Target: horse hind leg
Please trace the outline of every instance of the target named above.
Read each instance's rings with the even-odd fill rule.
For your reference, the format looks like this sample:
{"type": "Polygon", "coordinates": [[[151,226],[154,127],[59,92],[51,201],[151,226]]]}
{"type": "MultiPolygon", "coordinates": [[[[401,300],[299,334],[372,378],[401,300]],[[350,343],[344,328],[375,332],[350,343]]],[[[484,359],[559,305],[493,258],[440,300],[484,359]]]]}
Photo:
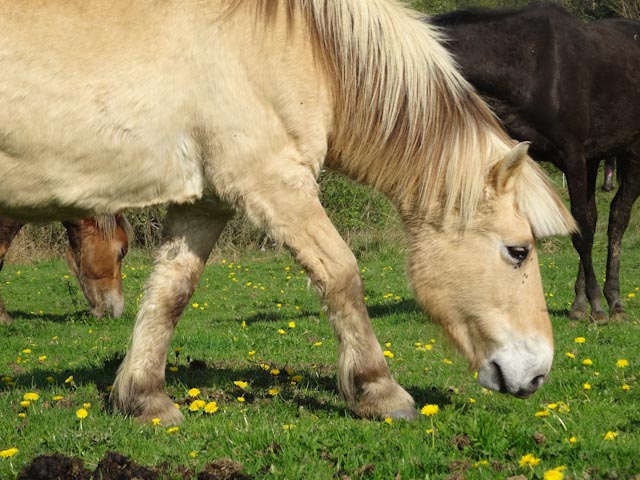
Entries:
{"type": "Polygon", "coordinates": [[[156,258],[153,271],[145,286],[145,290],[137,317],[129,349],[118,371],[110,398],[115,408],[127,414],[133,415],[141,422],[146,422],[158,417],[164,425],[179,424],[183,417],[165,392],[165,370],[168,351],[175,326],[196,287],[209,254],[231,214],[228,210],[215,212],[203,205],[171,206],[165,220],[165,240],[156,258]]]}
{"type": "Polygon", "coordinates": [[[417,416],[412,397],[392,379],[381,348],[374,333],[364,301],[364,289],[355,257],[330,221],[320,203],[317,194],[317,186],[311,172],[307,172],[308,177],[297,184],[305,187],[293,188],[283,182],[280,189],[253,189],[261,193],[241,196],[245,199],[244,207],[252,220],[286,246],[305,269],[318,290],[331,322],[339,344],[337,374],[338,386],[348,405],[359,415],[365,417],[387,417],[413,419],[417,416]]]}
{"type": "Polygon", "coordinates": [[[630,152],[618,161],[619,170],[620,186],[611,204],[608,231],[608,250],[606,276],[604,291],[609,307],[610,318],[614,320],[621,320],[625,318],[626,314],[620,298],[619,274],[622,240],[630,220],[632,208],[636,200],[640,195],[640,157],[630,152]]]}

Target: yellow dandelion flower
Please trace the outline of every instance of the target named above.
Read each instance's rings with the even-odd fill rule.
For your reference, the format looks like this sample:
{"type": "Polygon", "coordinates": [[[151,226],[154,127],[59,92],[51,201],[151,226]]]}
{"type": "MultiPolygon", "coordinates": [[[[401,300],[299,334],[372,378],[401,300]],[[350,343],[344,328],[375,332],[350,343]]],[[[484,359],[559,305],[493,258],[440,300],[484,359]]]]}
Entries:
{"type": "Polygon", "coordinates": [[[8,448],[10,449],[1,450],[0,453],[0,458],[9,458],[14,456],[20,451],[16,448],[8,448]]]}
{"type": "Polygon", "coordinates": [[[563,472],[565,469],[564,465],[550,470],[545,471],[543,475],[543,480],[563,480],[564,478],[564,474],[563,472]]]}
{"type": "Polygon", "coordinates": [[[170,366],[169,369],[170,372],[177,372],[179,370],[177,366],[170,366]]]}
{"type": "Polygon", "coordinates": [[[631,299],[636,297],[634,296],[636,296],[634,292],[632,292],[628,294],[628,298],[631,299]]]}
{"type": "Polygon", "coordinates": [[[28,392],[23,395],[24,400],[33,401],[37,401],[40,397],[38,393],[32,392],[28,392]]]}
{"type": "Polygon", "coordinates": [[[32,352],[32,350],[27,348],[28,349],[23,349],[22,352],[24,354],[31,354],[32,352]]]}
{"type": "Polygon", "coordinates": [[[479,461],[478,461],[473,464],[474,468],[479,468],[483,466],[488,466],[489,464],[488,460],[481,460],[479,461]]]}
{"type": "Polygon", "coordinates": [[[303,376],[299,374],[291,377],[291,381],[297,383],[298,383],[302,380],[303,376]]]}
{"type": "Polygon", "coordinates": [[[173,427],[171,427],[166,430],[166,433],[170,434],[177,433],[179,431],[179,427],[175,426],[173,427]]]}
{"type": "Polygon", "coordinates": [[[582,364],[586,366],[590,366],[593,365],[593,361],[592,360],[587,358],[582,361],[582,364]]]}
{"type": "Polygon", "coordinates": [[[631,387],[627,384],[623,384],[621,387],[622,390],[625,391],[629,391],[631,387]]]}
{"type": "Polygon", "coordinates": [[[26,413],[22,412],[20,412],[19,414],[18,412],[18,417],[22,419],[26,418],[26,413]]]}
{"type": "Polygon", "coordinates": [[[469,401],[470,404],[475,404],[476,402],[476,400],[474,398],[470,397],[468,401],[469,401]]]}
{"type": "Polygon", "coordinates": [[[195,309],[199,308],[199,304],[197,303],[192,303],[192,307],[195,309]]]}
{"type": "Polygon", "coordinates": [[[249,357],[251,357],[255,356],[256,352],[257,351],[249,351],[248,354],[249,357]]]}
{"type": "Polygon", "coordinates": [[[198,452],[194,451],[192,451],[191,450],[190,455],[192,458],[196,458],[198,456],[198,452]]]}
{"type": "Polygon", "coordinates": [[[51,398],[55,401],[59,401],[63,399],[64,397],[61,395],[56,395],[51,398]]]}
{"type": "Polygon", "coordinates": [[[151,420],[151,422],[152,424],[158,426],[156,425],[160,425],[161,421],[161,419],[156,417],[151,420]]]}
{"type": "Polygon", "coordinates": [[[574,444],[578,442],[577,437],[573,436],[566,440],[571,444],[574,444]]]}
{"type": "Polygon", "coordinates": [[[436,415],[439,411],[439,406],[434,404],[428,404],[424,406],[423,406],[421,410],[420,411],[421,414],[427,416],[432,416],[436,415]]]}
{"type": "Polygon", "coordinates": [[[42,362],[46,361],[47,357],[46,355],[42,355],[38,357],[38,361],[41,362],[42,362]]]}
{"type": "Polygon", "coordinates": [[[197,388],[190,388],[187,393],[191,397],[197,397],[201,393],[199,389],[197,388]]]}
{"type": "Polygon", "coordinates": [[[390,425],[392,424],[393,420],[391,417],[386,417],[384,420],[384,422],[390,425]]]}
{"type": "Polygon", "coordinates": [[[246,401],[244,397],[245,396],[240,396],[236,398],[239,403],[244,403],[246,401]]]}
{"type": "Polygon", "coordinates": [[[76,416],[77,418],[83,420],[81,419],[87,418],[88,414],[88,412],[85,408],[81,408],[76,411],[76,416]]]}
{"type": "Polygon", "coordinates": [[[445,364],[449,365],[453,364],[453,361],[449,360],[451,359],[444,358],[442,362],[445,364]]]}
{"type": "Polygon", "coordinates": [[[618,435],[618,433],[617,432],[609,431],[604,434],[603,439],[606,441],[612,441],[616,439],[618,435]]]}
{"type": "Polygon", "coordinates": [[[194,412],[196,412],[200,410],[205,407],[206,402],[203,400],[199,399],[192,401],[189,407],[189,411],[194,412]]]}
{"type": "Polygon", "coordinates": [[[272,369],[271,368],[270,374],[276,376],[280,374],[280,370],[276,368],[272,369]]]}
{"type": "Polygon", "coordinates": [[[288,328],[292,329],[296,328],[296,325],[294,321],[290,321],[288,324],[288,328]]]}
{"type": "Polygon", "coordinates": [[[588,383],[584,383],[583,385],[583,389],[586,390],[590,390],[592,388],[590,384],[588,383]]]}
{"type": "Polygon", "coordinates": [[[248,387],[248,383],[249,382],[237,380],[239,381],[234,381],[234,385],[244,390],[245,389],[248,387]]]}
{"type": "Polygon", "coordinates": [[[279,394],[281,390],[278,388],[273,387],[275,388],[269,388],[268,392],[271,396],[275,396],[279,394]]]}
{"type": "Polygon", "coordinates": [[[207,403],[204,408],[205,413],[212,414],[219,410],[216,402],[214,401],[211,402],[207,403]]]}
{"type": "Polygon", "coordinates": [[[629,364],[628,360],[624,359],[619,359],[618,361],[617,359],[616,366],[619,368],[624,368],[628,366],[629,366],[629,364]]]}
{"type": "Polygon", "coordinates": [[[550,413],[549,410],[542,410],[537,412],[533,415],[536,417],[545,417],[549,416],[550,413]]]}
{"type": "Polygon", "coordinates": [[[395,355],[390,351],[386,350],[383,353],[384,356],[388,358],[394,358],[395,355]]]}
{"type": "Polygon", "coordinates": [[[278,329],[278,334],[281,335],[285,335],[286,333],[287,332],[283,329],[282,328],[278,329]]]}
{"type": "Polygon", "coordinates": [[[571,359],[575,359],[575,354],[574,354],[570,352],[566,352],[566,354],[565,354],[567,358],[571,359]]]}
{"type": "Polygon", "coordinates": [[[574,340],[575,343],[582,344],[586,342],[586,338],[584,337],[576,337],[574,340]]]}
{"type": "Polygon", "coordinates": [[[24,401],[20,401],[20,406],[23,408],[28,408],[31,404],[31,402],[27,400],[22,400],[24,401]]]}
{"type": "Polygon", "coordinates": [[[66,379],[65,380],[64,382],[67,383],[72,384],[74,383],[74,379],[72,375],[70,376],[66,379]]]}
{"type": "Polygon", "coordinates": [[[283,430],[288,431],[292,430],[296,427],[295,426],[294,424],[286,424],[282,426],[283,430]]]}
{"type": "Polygon", "coordinates": [[[321,346],[323,342],[319,341],[315,342],[313,345],[316,347],[317,347],[321,346]]]}
{"type": "Polygon", "coordinates": [[[523,456],[522,456],[519,462],[519,467],[533,466],[537,465],[540,461],[540,458],[535,457],[533,454],[527,454],[523,456]]]}

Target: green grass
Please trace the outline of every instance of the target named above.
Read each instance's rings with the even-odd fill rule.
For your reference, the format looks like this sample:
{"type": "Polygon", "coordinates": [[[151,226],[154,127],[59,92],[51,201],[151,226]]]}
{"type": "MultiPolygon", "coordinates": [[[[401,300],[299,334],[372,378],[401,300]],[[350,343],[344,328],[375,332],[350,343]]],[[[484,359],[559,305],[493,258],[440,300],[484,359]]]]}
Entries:
{"type": "MultiPolygon", "coordinates": [[[[387,360],[396,379],[412,394],[420,406],[437,403],[441,410],[433,417],[421,416],[415,423],[371,421],[353,417],[335,390],[336,340],[303,273],[287,254],[250,252],[238,258],[214,257],[175,332],[167,373],[168,390],[187,417],[178,430],[170,434],[163,425],[141,425],[108,409],[108,388],[126,348],[144,282],[152,262],[138,251],[127,257],[124,270],[127,307],[122,320],[90,318],[83,300],[60,259],[31,265],[6,265],[2,273],[3,295],[15,323],[0,329],[0,388],[0,450],[18,448],[16,456],[0,459],[0,478],[12,478],[38,455],[56,452],[81,458],[92,470],[107,451],[117,451],[146,466],[162,465],[165,477],[195,478],[204,464],[226,457],[241,463],[245,474],[258,478],[321,479],[336,478],[451,478],[486,479],[514,477],[542,478],[545,471],[566,465],[565,478],[629,478],[640,473],[640,354],[640,256],[637,211],[625,243],[621,283],[629,320],[600,326],[567,320],[566,311],[571,302],[577,257],[567,239],[555,239],[541,244],[541,269],[556,339],[556,358],[550,382],[534,396],[524,401],[484,391],[437,327],[418,311],[405,281],[403,248],[394,244],[363,251],[360,260],[370,312],[378,339],[393,356],[387,360]],[[188,412],[190,388],[199,388],[198,398],[218,403],[214,414],[188,412]],[[520,467],[520,459],[530,453],[541,460],[537,465],[520,467]],[[40,396],[26,408],[19,404],[28,391],[40,396]],[[75,412],[89,402],[88,417],[80,421],[75,412]],[[618,433],[614,441],[603,440],[607,432],[618,433]],[[628,367],[617,367],[618,359],[627,359],[628,367]],[[245,390],[235,385],[235,381],[249,382],[245,390]]],[[[606,240],[600,227],[596,247],[596,263],[603,271],[606,240]]],[[[603,224],[610,195],[600,194],[603,224]]]]}

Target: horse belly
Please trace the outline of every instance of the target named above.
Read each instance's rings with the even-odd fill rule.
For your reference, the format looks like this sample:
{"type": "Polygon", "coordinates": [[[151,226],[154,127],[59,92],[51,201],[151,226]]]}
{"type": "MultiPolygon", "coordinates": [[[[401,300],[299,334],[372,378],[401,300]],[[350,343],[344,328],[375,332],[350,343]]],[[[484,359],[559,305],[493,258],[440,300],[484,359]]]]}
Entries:
{"type": "Polygon", "coordinates": [[[0,43],[0,134],[0,213],[16,216],[67,216],[83,212],[112,213],[126,207],[138,207],[161,203],[190,201],[202,196],[204,185],[199,144],[193,132],[197,129],[194,103],[184,84],[191,73],[188,65],[175,65],[175,58],[156,46],[118,45],[115,38],[93,39],[94,45],[89,49],[89,39],[79,34],[80,53],[72,47],[69,39],[55,37],[49,49],[44,48],[45,35],[21,33],[16,26],[0,21],[0,31],[4,30],[0,43]],[[166,71],[177,72],[167,77],[166,71]]]}

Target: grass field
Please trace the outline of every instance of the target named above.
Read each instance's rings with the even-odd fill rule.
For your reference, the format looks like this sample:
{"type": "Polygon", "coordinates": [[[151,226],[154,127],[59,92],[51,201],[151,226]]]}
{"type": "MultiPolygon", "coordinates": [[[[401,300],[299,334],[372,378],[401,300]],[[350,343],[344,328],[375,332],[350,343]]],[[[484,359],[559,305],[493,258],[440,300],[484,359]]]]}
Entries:
{"type": "MultiPolygon", "coordinates": [[[[551,379],[541,391],[524,401],[484,391],[437,327],[418,311],[405,281],[403,245],[390,244],[361,250],[359,259],[374,327],[394,376],[415,398],[419,406],[438,405],[438,412],[412,423],[363,420],[352,416],[335,390],[336,341],[303,272],[286,253],[250,253],[232,258],[218,253],[211,261],[177,329],[167,367],[168,390],[187,418],[177,430],[154,424],[141,425],[108,409],[108,390],[127,345],[142,287],[152,265],[148,255],[135,251],[125,259],[124,278],[127,306],[122,320],[90,318],[82,297],[60,259],[28,265],[6,265],[2,273],[2,293],[15,322],[0,329],[0,478],[15,478],[37,455],[57,453],[79,458],[92,471],[109,450],[121,453],[141,465],[154,468],[161,478],[197,478],[199,472],[216,467],[220,478],[286,478],[290,479],[375,478],[480,479],[507,478],[628,479],[640,475],[640,229],[637,208],[624,247],[621,283],[629,320],[600,326],[567,320],[566,313],[571,301],[577,257],[567,239],[552,239],[541,244],[540,265],[556,337],[556,357],[551,379]]],[[[595,263],[603,271],[606,246],[604,228],[599,228],[595,263]]],[[[602,224],[612,194],[600,194],[602,224]]]]}

